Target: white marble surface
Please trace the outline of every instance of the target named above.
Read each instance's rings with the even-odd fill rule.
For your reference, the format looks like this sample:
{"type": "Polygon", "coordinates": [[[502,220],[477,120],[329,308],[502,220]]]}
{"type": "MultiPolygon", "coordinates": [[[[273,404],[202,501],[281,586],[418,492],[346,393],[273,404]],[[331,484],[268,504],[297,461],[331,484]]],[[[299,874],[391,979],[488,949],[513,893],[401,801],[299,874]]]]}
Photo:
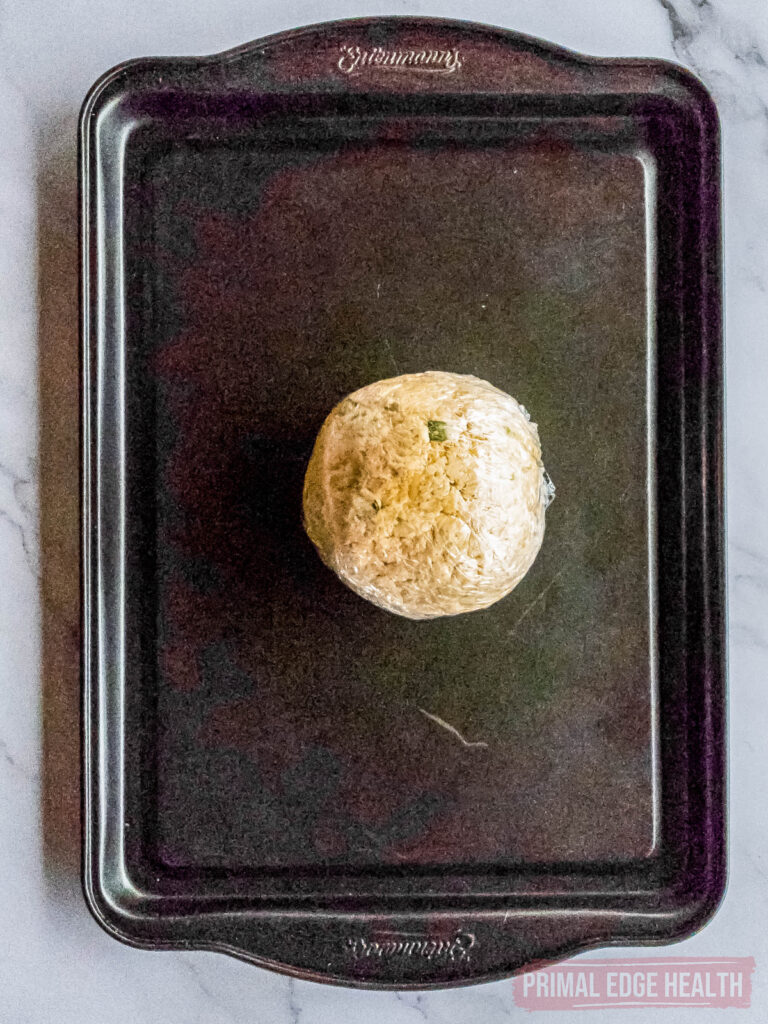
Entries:
{"type": "MultiPolygon", "coordinates": [[[[666,952],[683,955],[756,957],[752,1009],[708,1011],[754,1022],[768,1019],[768,929],[768,815],[764,798],[768,717],[768,340],[768,9],[765,0],[468,0],[335,0],[129,0],[7,0],[0,9],[0,557],[4,577],[0,589],[0,905],[0,1019],[8,1024],[167,1024],[375,1022],[494,1022],[523,1017],[506,982],[424,994],[370,993],[295,982],[215,954],[152,953],[133,950],[106,936],[91,919],[79,894],[78,858],[76,217],[74,140],[77,109],[91,81],[119,60],[140,55],[214,52],[267,33],[320,20],[368,14],[415,13],[471,18],[518,29],[591,54],[671,57],[695,69],[714,94],[721,113],[724,141],[729,523],[731,822],[729,891],[719,914],[699,935],[666,952]]],[[[677,1023],[698,1020],[697,1010],[624,1010],[626,1024],[658,1013],[677,1023]]],[[[608,1019],[611,1011],[587,1011],[577,1020],[608,1019]]]]}

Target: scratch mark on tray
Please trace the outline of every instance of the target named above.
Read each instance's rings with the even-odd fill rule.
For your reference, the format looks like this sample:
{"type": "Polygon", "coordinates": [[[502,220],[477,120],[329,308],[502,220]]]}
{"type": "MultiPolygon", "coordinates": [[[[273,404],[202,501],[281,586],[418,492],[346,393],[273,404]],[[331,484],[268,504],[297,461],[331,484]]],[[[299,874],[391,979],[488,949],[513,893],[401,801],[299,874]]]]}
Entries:
{"type": "Polygon", "coordinates": [[[384,345],[386,348],[390,358],[392,364],[396,374],[399,375],[401,371],[400,371],[389,341],[386,336],[382,339],[384,345]]]}
{"type": "Polygon", "coordinates": [[[508,632],[508,636],[514,635],[520,625],[529,614],[544,598],[549,591],[563,574],[570,567],[570,563],[561,568],[552,578],[535,599],[525,608],[523,612],[508,632]]]}
{"type": "Polygon", "coordinates": [[[468,748],[487,748],[488,744],[483,741],[467,741],[456,728],[443,720],[438,716],[430,713],[420,707],[418,709],[420,713],[458,738],[462,745],[468,748]]]}

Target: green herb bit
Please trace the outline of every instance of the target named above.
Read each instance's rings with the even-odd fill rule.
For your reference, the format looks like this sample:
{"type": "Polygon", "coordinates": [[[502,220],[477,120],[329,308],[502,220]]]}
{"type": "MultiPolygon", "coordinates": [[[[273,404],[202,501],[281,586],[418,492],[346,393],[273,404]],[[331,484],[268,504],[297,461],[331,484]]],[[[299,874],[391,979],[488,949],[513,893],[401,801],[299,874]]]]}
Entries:
{"type": "Polygon", "coordinates": [[[427,424],[429,435],[429,440],[434,441],[443,442],[447,440],[447,424],[443,421],[433,420],[429,420],[427,424]]]}

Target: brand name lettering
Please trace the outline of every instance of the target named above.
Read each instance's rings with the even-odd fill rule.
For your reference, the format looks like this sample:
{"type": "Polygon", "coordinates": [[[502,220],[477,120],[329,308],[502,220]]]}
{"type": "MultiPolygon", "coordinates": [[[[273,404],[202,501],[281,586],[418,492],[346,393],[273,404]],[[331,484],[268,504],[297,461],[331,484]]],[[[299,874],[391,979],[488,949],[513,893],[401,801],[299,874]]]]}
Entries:
{"type": "Polygon", "coordinates": [[[382,47],[374,47],[370,49],[364,49],[358,46],[343,45],[337,67],[345,74],[351,75],[358,73],[364,69],[373,67],[385,70],[408,70],[433,73],[451,74],[462,68],[462,61],[458,49],[442,50],[389,50],[382,47]]]}
{"type": "Polygon", "coordinates": [[[475,936],[470,933],[461,932],[447,940],[433,940],[422,935],[405,933],[387,933],[370,940],[362,937],[349,937],[344,943],[355,959],[368,958],[403,957],[421,957],[428,960],[444,959],[453,962],[469,959],[469,950],[475,945],[475,936]]]}

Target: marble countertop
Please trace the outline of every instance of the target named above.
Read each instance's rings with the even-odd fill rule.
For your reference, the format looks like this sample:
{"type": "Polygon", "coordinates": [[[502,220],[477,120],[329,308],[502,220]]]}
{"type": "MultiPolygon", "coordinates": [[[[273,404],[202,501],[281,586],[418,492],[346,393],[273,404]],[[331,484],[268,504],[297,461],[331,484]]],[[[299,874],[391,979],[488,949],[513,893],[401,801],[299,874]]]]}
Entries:
{"type": "MultiPolygon", "coordinates": [[[[730,877],[727,896],[715,919],[697,935],[662,953],[690,957],[755,957],[751,1008],[724,1010],[734,1019],[761,1021],[768,1015],[768,935],[761,915],[768,910],[768,819],[763,791],[768,707],[768,463],[759,446],[768,436],[768,186],[768,7],[764,0],[489,0],[392,0],[384,5],[366,0],[216,0],[133,0],[129,4],[108,0],[31,0],[4,4],[0,16],[0,209],[0,555],[4,579],[0,591],[0,865],[0,911],[5,937],[0,944],[0,1018],[9,1024],[219,1024],[355,1022],[364,1017],[383,1024],[493,1022],[529,1018],[514,1002],[510,981],[421,994],[363,992],[294,981],[217,954],[138,951],[118,943],[98,928],[83,903],[79,879],[78,472],[76,121],[81,100],[94,79],[120,60],[141,55],[213,53],[272,32],[326,19],[388,13],[446,16],[499,24],[595,55],[661,57],[684,63],[702,78],[718,103],[723,131],[727,367],[730,671],[730,877]]],[[[666,1009],[664,1020],[698,1021],[697,1009],[666,1009]]],[[[647,1020],[650,1010],[626,1008],[621,1020],[647,1020]]],[[[579,1021],[607,1020],[610,1010],[582,1011],[579,1021]]],[[[611,952],[650,955],[649,949],[611,952]]],[[[606,957],[600,950],[579,959],[606,957]]]]}

